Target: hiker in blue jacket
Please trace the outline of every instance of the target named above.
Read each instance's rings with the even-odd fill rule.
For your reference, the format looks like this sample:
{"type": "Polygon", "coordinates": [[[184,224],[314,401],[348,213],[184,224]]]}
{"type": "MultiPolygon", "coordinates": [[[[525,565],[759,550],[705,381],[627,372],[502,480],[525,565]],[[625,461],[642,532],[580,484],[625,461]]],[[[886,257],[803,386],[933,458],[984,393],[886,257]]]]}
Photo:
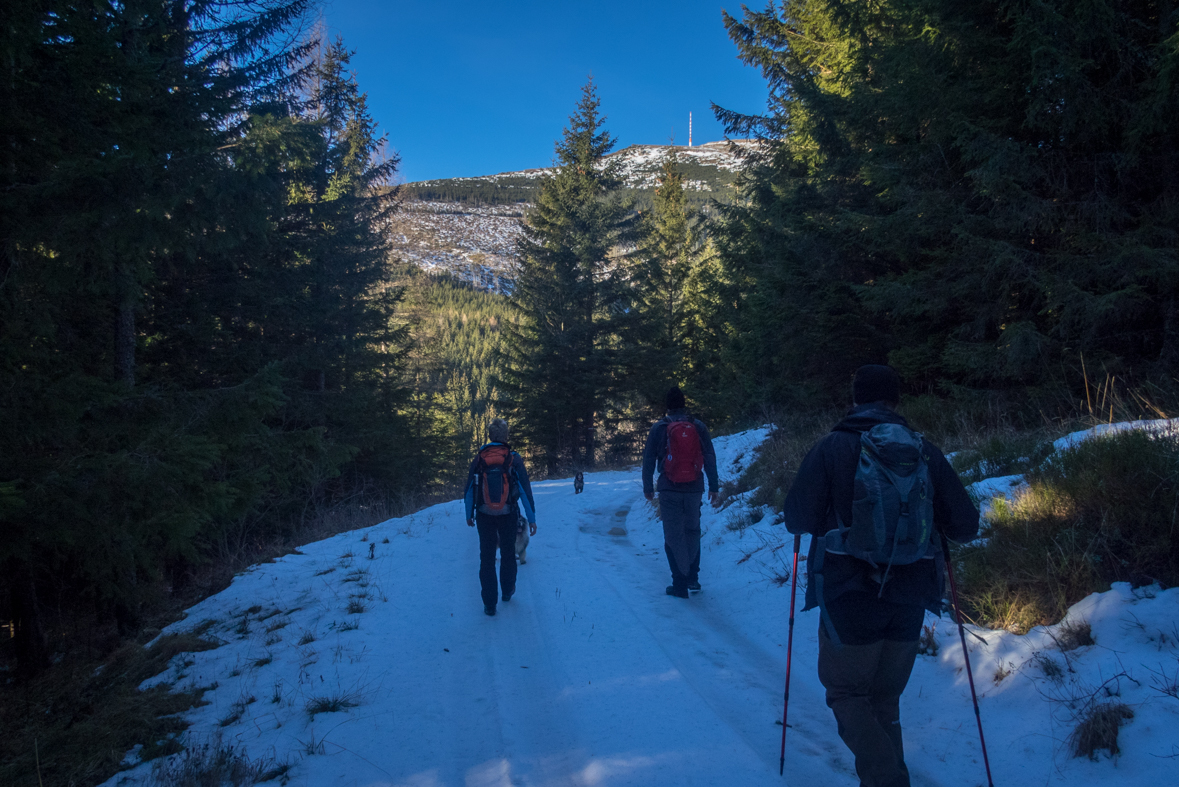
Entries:
{"type": "Polygon", "coordinates": [[[666,588],[667,595],[685,598],[701,589],[699,578],[701,526],[700,519],[705,474],[708,478],[710,503],[716,504],[718,489],[718,477],[715,453],[706,424],[688,414],[684,393],[677,387],[672,387],[666,397],[667,415],[651,427],[645,447],[642,469],[642,480],[645,498],[652,501],[658,488],[660,512],[665,538],[665,550],[672,576],[672,585],[666,588]],[[684,450],[677,455],[669,450],[672,441],[683,439],[684,450]],[[661,469],[657,486],[653,482],[656,465],[661,469]]]}
{"type": "Polygon", "coordinates": [[[853,754],[862,787],[910,787],[902,743],[899,702],[915,661],[925,610],[941,613],[944,589],[942,552],[936,546],[939,533],[960,544],[976,538],[980,515],[958,477],[938,447],[922,439],[921,450],[932,491],[932,536],[922,558],[908,564],[880,567],[848,553],[847,528],[853,521],[853,500],[863,434],[880,424],[909,425],[895,410],[900,402],[900,378],[890,366],[866,365],[855,372],[852,388],[854,407],[805,457],[784,502],[783,515],[789,533],[811,535],[805,609],[820,607],[818,672],[841,737],[853,754]]]}
{"type": "Polygon", "coordinates": [[[489,442],[480,448],[470,466],[464,501],[467,524],[478,529],[480,562],[479,575],[485,614],[495,616],[498,595],[495,567],[495,554],[498,546],[500,554],[499,590],[503,601],[508,602],[515,592],[517,573],[515,546],[518,520],[522,513],[528,524],[530,536],[537,532],[534,500],[528,475],[522,459],[508,444],[508,424],[503,418],[491,420],[488,430],[489,442]]]}

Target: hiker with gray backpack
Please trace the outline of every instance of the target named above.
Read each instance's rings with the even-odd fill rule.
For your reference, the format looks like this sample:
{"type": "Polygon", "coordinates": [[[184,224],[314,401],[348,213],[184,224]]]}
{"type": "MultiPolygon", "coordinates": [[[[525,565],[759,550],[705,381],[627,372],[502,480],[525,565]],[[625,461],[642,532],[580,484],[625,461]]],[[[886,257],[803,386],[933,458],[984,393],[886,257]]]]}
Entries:
{"type": "Polygon", "coordinates": [[[532,536],[536,533],[535,503],[528,475],[522,459],[508,444],[508,424],[503,418],[494,418],[488,428],[489,442],[481,447],[470,465],[464,497],[464,503],[467,525],[478,529],[480,563],[479,576],[485,615],[496,615],[497,600],[501,593],[505,603],[515,594],[517,574],[516,548],[518,523],[523,517],[532,536]],[[500,551],[500,567],[498,589],[495,566],[496,549],[500,551]]]}
{"type": "Polygon", "coordinates": [[[890,366],[868,365],[856,370],[852,387],[854,407],[803,459],[782,510],[787,529],[795,535],[796,551],[802,534],[812,535],[804,610],[816,607],[820,609],[818,674],[838,724],[838,733],[853,754],[862,787],[910,787],[902,740],[898,702],[915,663],[925,610],[940,614],[944,598],[942,537],[964,544],[978,536],[979,512],[940,449],[912,430],[896,409],[900,401],[900,378],[890,366]]]}
{"type": "Polygon", "coordinates": [[[672,576],[672,584],[666,588],[666,594],[685,599],[701,589],[699,580],[701,527],[700,522],[705,474],[708,480],[710,501],[715,505],[719,485],[715,453],[707,427],[687,412],[684,394],[679,387],[672,387],[666,397],[667,415],[650,428],[643,456],[642,479],[644,494],[647,500],[653,500],[658,489],[660,513],[665,537],[665,550],[672,576]],[[657,485],[653,482],[656,465],[660,471],[657,485]]]}

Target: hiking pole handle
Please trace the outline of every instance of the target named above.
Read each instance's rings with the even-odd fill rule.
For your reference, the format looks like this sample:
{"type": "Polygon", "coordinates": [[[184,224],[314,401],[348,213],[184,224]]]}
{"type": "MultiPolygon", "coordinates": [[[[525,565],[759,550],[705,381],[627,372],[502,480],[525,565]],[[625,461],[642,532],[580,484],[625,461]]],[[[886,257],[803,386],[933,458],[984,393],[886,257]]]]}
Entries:
{"type": "Polygon", "coordinates": [[[791,573],[791,586],[790,609],[788,628],[788,653],[784,695],[784,707],[782,721],[782,735],[780,761],[780,776],[784,774],[785,743],[792,655],[792,642],[795,617],[795,597],[797,581],[797,574],[799,555],[801,544],[801,535],[797,533],[794,537],[794,548],[793,563],[791,573]]]}
{"type": "Polygon", "coordinates": [[[980,740],[981,749],[989,787],[994,787],[985,741],[981,719],[980,708],[974,684],[970,660],[961,613],[948,540],[944,533],[939,533],[948,577],[950,586],[953,608],[963,650],[965,663],[980,740]]]}

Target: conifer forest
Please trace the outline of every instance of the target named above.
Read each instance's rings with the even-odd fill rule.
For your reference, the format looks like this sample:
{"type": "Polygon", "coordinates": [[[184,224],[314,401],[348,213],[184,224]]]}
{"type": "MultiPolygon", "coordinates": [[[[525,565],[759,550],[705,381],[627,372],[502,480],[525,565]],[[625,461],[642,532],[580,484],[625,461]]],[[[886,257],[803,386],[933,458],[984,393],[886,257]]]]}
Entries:
{"type": "Polygon", "coordinates": [[[714,107],[732,139],[754,139],[731,201],[689,195],[674,151],[665,158],[656,188],[639,198],[603,160],[618,144],[609,127],[609,100],[590,79],[569,101],[569,118],[553,149],[536,152],[555,167],[534,185],[479,199],[526,202],[516,275],[507,295],[414,267],[391,253],[387,226],[414,190],[398,186],[398,162],[351,69],[348,41],[315,34],[312,0],[21,0],[0,9],[0,613],[21,674],[42,672],[66,639],[100,649],[137,632],[169,595],[202,592],[212,564],[240,568],[352,509],[399,513],[461,493],[471,455],[495,415],[511,419],[513,442],[537,477],[632,463],[671,383],[683,386],[692,408],[721,430],[763,423],[777,413],[845,405],[852,371],[864,362],[889,363],[901,373],[909,400],[966,413],[997,411],[1032,422],[1077,407],[1097,379],[1145,392],[1161,407],[1179,400],[1179,6],[1171,0],[790,0],[722,19],[737,56],[766,80],[766,112],[754,116],[714,107]]]}

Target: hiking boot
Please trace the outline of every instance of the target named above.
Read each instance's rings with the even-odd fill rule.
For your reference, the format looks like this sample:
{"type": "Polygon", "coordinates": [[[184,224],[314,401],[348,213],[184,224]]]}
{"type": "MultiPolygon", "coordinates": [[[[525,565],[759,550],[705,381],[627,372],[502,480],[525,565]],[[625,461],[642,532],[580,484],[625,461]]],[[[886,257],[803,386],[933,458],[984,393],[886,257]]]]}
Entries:
{"type": "Polygon", "coordinates": [[[672,596],[685,599],[689,598],[689,590],[685,587],[681,588],[674,585],[666,587],[666,595],[672,596]]]}
{"type": "Polygon", "coordinates": [[[690,593],[698,593],[702,590],[700,583],[697,581],[687,583],[687,588],[690,593]]]}
{"type": "Polygon", "coordinates": [[[491,616],[496,616],[496,606],[485,606],[484,611],[486,615],[491,616]]]}
{"type": "Polygon", "coordinates": [[[505,591],[502,596],[502,600],[505,602],[509,602],[515,592],[507,592],[505,591]]]}

